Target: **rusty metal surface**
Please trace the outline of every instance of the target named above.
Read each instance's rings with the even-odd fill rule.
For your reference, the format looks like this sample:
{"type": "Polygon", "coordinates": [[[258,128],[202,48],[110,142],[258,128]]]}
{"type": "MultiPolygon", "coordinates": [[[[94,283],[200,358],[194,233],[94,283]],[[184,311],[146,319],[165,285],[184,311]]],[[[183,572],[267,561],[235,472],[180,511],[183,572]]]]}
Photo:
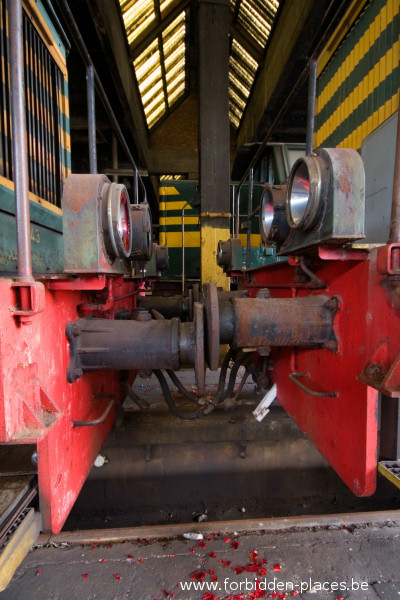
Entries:
{"type": "Polygon", "coordinates": [[[64,260],[64,272],[69,273],[93,273],[130,274],[129,263],[108,254],[103,237],[103,214],[105,209],[103,205],[106,200],[106,196],[111,183],[105,175],[80,175],[73,174],[68,177],[64,185],[62,202],[63,216],[64,260]]]}
{"type": "Polygon", "coordinates": [[[67,373],[68,381],[73,382],[81,377],[83,371],[112,370],[143,370],[156,368],[177,370],[179,366],[179,323],[178,319],[140,321],[101,319],[83,319],[67,324],[66,334],[71,346],[71,358],[67,373]]]}
{"type": "Polygon", "coordinates": [[[346,148],[324,148],[316,151],[315,155],[307,156],[297,160],[291,172],[287,193],[286,215],[292,230],[280,249],[279,254],[290,254],[307,251],[323,243],[343,245],[343,243],[364,238],[365,202],[365,178],[363,162],[357,151],[346,148]],[[295,197],[297,192],[302,204],[302,211],[298,211],[298,205],[295,197]],[[295,188],[292,196],[292,183],[295,188]],[[293,201],[293,216],[292,211],[291,197],[293,201]]]}
{"type": "Polygon", "coordinates": [[[172,318],[176,317],[181,318],[187,318],[189,311],[189,301],[182,295],[167,296],[157,295],[153,294],[153,295],[142,296],[138,297],[137,306],[149,311],[154,309],[160,313],[166,318],[172,318]]]}
{"type": "Polygon", "coordinates": [[[337,347],[333,326],[333,318],[337,308],[337,301],[325,295],[300,298],[271,298],[233,299],[235,318],[235,329],[233,341],[233,346],[238,348],[284,346],[325,347],[333,350],[337,347]]]}
{"type": "Polygon", "coordinates": [[[148,203],[132,204],[131,206],[132,224],[132,260],[139,261],[147,261],[151,259],[153,249],[152,242],[152,222],[150,209],[148,203]]]}
{"type": "Polygon", "coordinates": [[[201,396],[204,392],[205,388],[205,367],[204,344],[204,306],[198,302],[194,302],[194,325],[195,347],[195,381],[197,389],[197,393],[201,396]]]}
{"type": "Polygon", "coordinates": [[[214,371],[218,369],[219,359],[220,331],[219,333],[219,308],[217,287],[215,283],[206,283],[203,287],[203,293],[205,312],[206,338],[205,345],[207,363],[210,369],[214,371]]]}
{"type": "MultiPolygon", "coordinates": [[[[334,324],[338,347],[335,355],[323,349],[309,350],[305,348],[273,348],[271,354],[273,365],[273,377],[278,389],[278,400],[310,438],[353,492],[360,496],[373,494],[376,484],[378,442],[377,429],[378,391],[371,387],[371,382],[361,383],[360,376],[368,365],[379,362],[389,371],[391,366],[395,365],[400,352],[398,308],[394,297],[388,295],[385,280],[387,275],[378,273],[378,249],[368,252],[368,258],[337,253],[318,264],[317,271],[318,277],[326,283],[326,295],[340,297],[340,305],[334,324]],[[319,391],[337,392],[337,396],[330,398],[313,397],[297,387],[289,378],[290,373],[307,373],[305,381],[308,388],[319,391]],[[388,341],[380,356],[374,353],[384,339],[388,341]]],[[[285,263],[278,263],[274,268],[253,270],[250,286],[250,295],[254,295],[260,287],[269,288],[273,297],[289,298],[294,295],[302,296],[308,292],[295,286],[295,267],[285,263]]],[[[393,373],[392,383],[397,385],[395,369],[393,373]]],[[[311,293],[316,297],[321,293],[315,290],[311,293]]]]}

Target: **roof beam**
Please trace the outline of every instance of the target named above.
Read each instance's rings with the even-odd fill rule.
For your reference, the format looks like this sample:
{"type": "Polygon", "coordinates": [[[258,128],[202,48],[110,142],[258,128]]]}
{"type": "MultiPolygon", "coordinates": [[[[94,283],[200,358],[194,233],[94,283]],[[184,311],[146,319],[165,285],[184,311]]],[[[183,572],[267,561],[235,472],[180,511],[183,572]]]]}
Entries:
{"type": "Polygon", "coordinates": [[[182,12],[188,7],[192,0],[178,0],[170,5],[162,17],[162,21],[156,19],[155,23],[144,31],[137,39],[134,44],[130,49],[131,57],[134,61],[162,32],[165,28],[173,22],[179,15],[182,12]]]}
{"type": "Polygon", "coordinates": [[[107,58],[114,82],[115,88],[124,110],[125,117],[135,143],[138,156],[138,166],[146,168],[148,163],[148,132],[142,108],[141,100],[134,75],[133,64],[129,55],[128,46],[121,16],[117,3],[109,0],[86,0],[93,19],[99,39],[104,50],[104,54],[107,58]]]}

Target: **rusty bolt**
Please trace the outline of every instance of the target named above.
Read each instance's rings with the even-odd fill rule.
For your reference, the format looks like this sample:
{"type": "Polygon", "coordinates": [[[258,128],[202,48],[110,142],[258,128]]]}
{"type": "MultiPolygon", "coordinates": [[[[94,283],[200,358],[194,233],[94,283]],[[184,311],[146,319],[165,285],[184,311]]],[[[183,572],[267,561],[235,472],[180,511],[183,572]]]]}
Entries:
{"type": "Polygon", "coordinates": [[[384,375],[382,366],[378,363],[374,363],[367,368],[365,372],[365,375],[370,378],[377,379],[382,379],[383,375],[384,375]]]}
{"type": "Polygon", "coordinates": [[[270,292],[268,288],[262,288],[257,292],[256,297],[262,299],[267,299],[271,297],[271,296],[270,292]]]}
{"type": "Polygon", "coordinates": [[[257,347],[256,349],[259,355],[262,356],[267,356],[270,354],[271,350],[271,348],[266,346],[267,347],[257,347]]]}
{"type": "Polygon", "coordinates": [[[72,334],[75,338],[76,337],[80,335],[80,329],[78,325],[74,324],[72,328],[72,334]]]}
{"type": "Polygon", "coordinates": [[[82,378],[83,372],[81,368],[75,368],[74,371],[74,377],[75,375],[76,379],[79,379],[81,376],[82,378]]]}
{"type": "Polygon", "coordinates": [[[131,311],[132,317],[133,319],[139,321],[147,321],[152,320],[152,316],[151,315],[147,310],[138,309],[134,309],[131,311]]]}
{"type": "Polygon", "coordinates": [[[326,308],[332,312],[337,310],[338,308],[338,299],[335,297],[331,297],[325,304],[325,308],[326,308]]]}

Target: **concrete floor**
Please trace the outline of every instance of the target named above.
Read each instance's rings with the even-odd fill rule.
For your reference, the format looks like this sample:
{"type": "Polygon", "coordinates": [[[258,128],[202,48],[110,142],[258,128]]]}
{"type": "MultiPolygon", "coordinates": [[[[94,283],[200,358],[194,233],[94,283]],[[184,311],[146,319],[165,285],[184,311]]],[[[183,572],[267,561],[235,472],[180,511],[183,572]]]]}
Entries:
{"type": "Polygon", "coordinates": [[[64,534],[50,538],[41,535],[40,546],[30,553],[17,571],[10,585],[0,596],[0,600],[120,600],[124,598],[135,600],[153,600],[171,598],[178,600],[211,600],[233,598],[239,600],[268,597],[289,598],[296,596],[305,600],[336,600],[340,598],[355,600],[398,600],[400,595],[400,512],[348,516],[308,517],[241,523],[242,531],[234,531],[235,522],[198,524],[196,528],[204,533],[203,544],[183,539],[182,534],[197,529],[180,525],[134,530],[88,533],[64,534]],[[205,570],[203,589],[181,589],[191,584],[200,584],[190,575],[205,570]],[[260,572],[247,571],[237,574],[234,568],[251,565],[260,572]],[[147,539],[117,542],[125,537],[148,535],[147,539]],[[258,595],[254,596],[255,577],[260,581],[258,595]],[[70,545],[85,540],[89,545],[70,545]],[[213,583],[217,586],[213,592],[207,585],[213,583]],[[233,540],[237,540],[238,548],[234,548],[233,540]],[[101,542],[95,544],[97,533],[101,542]],[[328,591],[321,591],[323,585],[328,591]]]}
{"type": "MultiPolygon", "coordinates": [[[[41,536],[37,545],[22,562],[8,588],[0,594],[0,600],[167,600],[252,600],[256,598],[301,598],[305,600],[400,600],[400,513],[399,494],[394,487],[381,494],[383,505],[369,499],[359,506],[347,505],[349,492],[341,492],[321,458],[289,419],[276,407],[265,421],[261,446],[248,415],[254,407],[253,385],[248,385],[238,410],[202,420],[193,431],[167,417],[155,428],[151,415],[139,413],[134,406],[129,407],[133,413],[117,427],[103,449],[110,461],[99,470],[94,470],[85,487],[80,501],[82,513],[76,520],[82,530],[53,536],[41,536]],[[162,496],[171,489],[170,507],[187,502],[186,511],[174,512],[172,524],[149,526],[149,515],[129,523],[129,509],[133,497],[142,493],[143,501],[157,500],[157,489],[162,496]],[[318,516],[289,516],[294,505],[299,512],[316,510],[315,498],[300,501],[296,496],[310,490],[310,482],[326,495],[327,505],[342,494],[342,511],[392,509],[381,512],[318,516]],[[212,446],[220,444],[213,459],[219,488],[203,465],[211,456],[203,444],[212,446]],[[189,522],[193,507],[201,510],[209,506],[209,522],[189,522]],[[238,433],[247,432],[246,460],[239,457],[238,433]],[[212,510],[211,501],[221,487],[224,494],[223,508],[212,510]],[[219,467],[218,456],[224,456],[221,444],[229,450],[228,473],[219,467]],[[177,460],[189,438],[193,453],[188,461],[177,460]],[[183,533],[202,532],[203,542],[185,540],[183,533]],[[248,499],[246,513],[240,513],[239,487],[248,499]],[[185,483],[174,477],[174,467],[182,471],[182,464],[186,465],[185,483]],[[134,457],[139,452],[142,459],[122,461],[122,448],[134,457]],[[114,507],[121,509],[110,520],[103,515],[114,507]],[[145,444],[151,444],[151,460],[145,461],[145,444]],[[119,525],[137,525],[143,521],[147,526],[116,529],[119,525]],[[139,488],[140,470],[149,477],[139,488]],[[291,458],[296,469],[286,477],[291,458]],[[191,578],[197,572],[204,572],[201,581],[191,578]],[[250,506],[253,492],[260,506],[250,506]],[[191,495],[203,501],[192,507],[191,495]],[[227,440],[220,441],[220,424],[227,440]],[[174,438],[174,443],[166,443],[163,437],[174,438]],[[259,579],[259,590],[255,591],[255,578],[259,579]],[[242,470],[250,476],[243,480],[242,470]],[[91,527],[102,527],[94,531],[86,530],[91,527]],[[245,467],[248,460],[254,469],[245,467]],[[278,494],[273,494],[278,481],[278,494]]],[[[164,407],[156,381],[138,380],[136,390],[158,411],[164,407]]],[[[135,505],[132,513],[143,515],[143,511],[135,505]]]]}

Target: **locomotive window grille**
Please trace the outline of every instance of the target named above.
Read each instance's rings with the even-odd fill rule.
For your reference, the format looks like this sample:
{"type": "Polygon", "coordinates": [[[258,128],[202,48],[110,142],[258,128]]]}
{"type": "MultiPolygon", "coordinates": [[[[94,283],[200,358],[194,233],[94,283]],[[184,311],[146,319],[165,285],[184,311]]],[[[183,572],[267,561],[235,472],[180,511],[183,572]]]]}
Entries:
{"type": "MultiPolygon", "coordinates": [[[[65,80],[63,75],[28,16],[24,11],[23,23],[25,66],[24,65],[25,87],[26,125],[29,178],[29,190],[38,197],[56,206],[61,208],[62,183],[67,173],[68,158],[64,147],[63,138],[66,129],[65,116],[62,106],[65,104],[64,91],[65,80]]],[[[0,63],[1,78],[0,101],[0,175],[13,181],[13,173],[11,141],[10,80],[8,33],[5,0],[0,0],[0,63]]]]}

